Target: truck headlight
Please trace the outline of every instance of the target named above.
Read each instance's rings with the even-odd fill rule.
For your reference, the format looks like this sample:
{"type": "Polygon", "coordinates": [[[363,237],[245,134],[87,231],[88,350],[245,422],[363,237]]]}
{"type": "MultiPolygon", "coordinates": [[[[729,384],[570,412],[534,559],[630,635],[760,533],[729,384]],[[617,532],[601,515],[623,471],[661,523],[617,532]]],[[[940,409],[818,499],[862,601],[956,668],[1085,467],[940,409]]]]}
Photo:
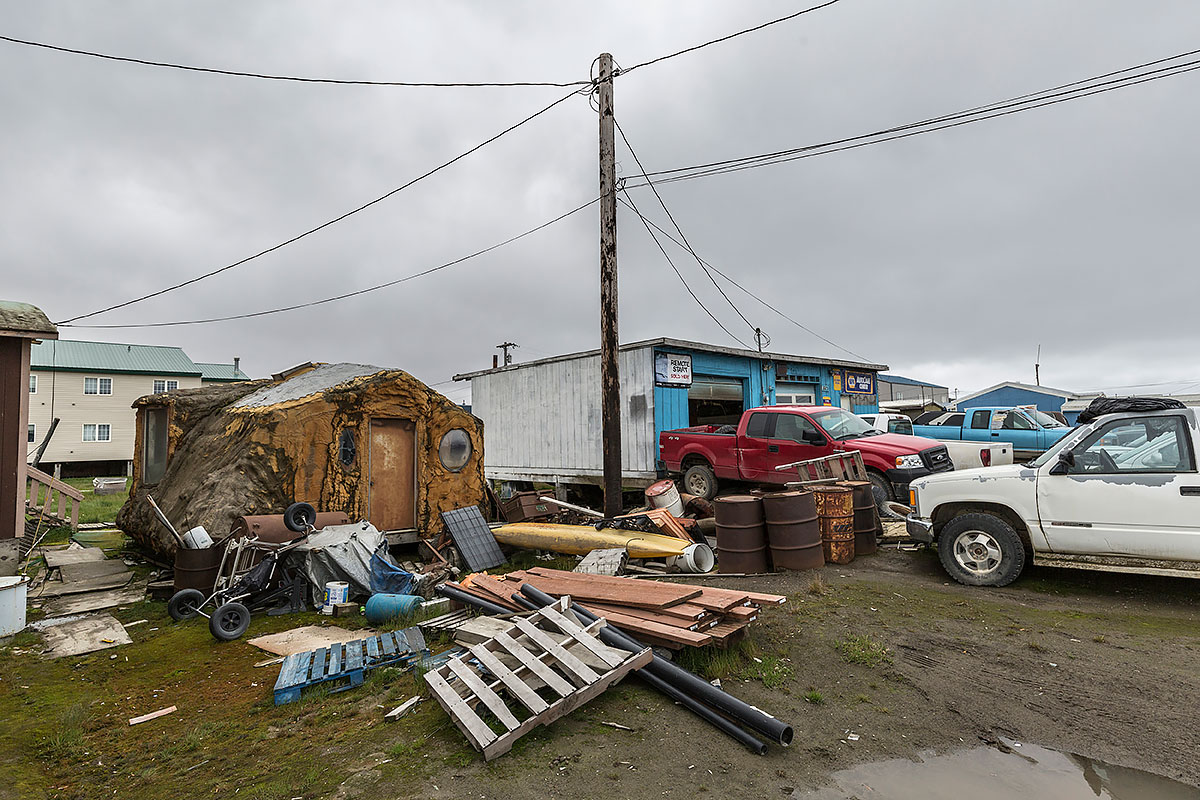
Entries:
{"type": "Polygon", "coordinates": [[[910,469],[923,467],[923,463],[919,455],[915,454],[907,455],[897,456],[895,460],[895,464],[897,468],[906,468],[910,469]]]}

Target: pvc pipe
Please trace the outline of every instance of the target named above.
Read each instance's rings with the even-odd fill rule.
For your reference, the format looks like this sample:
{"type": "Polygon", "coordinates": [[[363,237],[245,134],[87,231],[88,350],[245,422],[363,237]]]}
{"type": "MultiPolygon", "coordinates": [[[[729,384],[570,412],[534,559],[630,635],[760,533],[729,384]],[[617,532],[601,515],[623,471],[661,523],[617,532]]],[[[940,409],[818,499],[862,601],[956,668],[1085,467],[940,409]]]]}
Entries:
{"type": "Polygon", "coordinates": [[[588,508],[562,501],[546,496],[538,496],[539,500],[572,510],[597,518],[603,519],[604,515],[601,513],[588,508]]]}
{"type": "MultiPolygon", "coordinates": [[[[792,727],[768,714],[713,686],[705,680],[672,662],[655,655],[652,661],[643,669],[691,696],[698,698],[708,705],[768,737],[773,741],[784,746],[789,745],[793,737],[792,727]]],[[[638,641],[610,623],[599,631],[600,638],[607,644],[636,653],[645,648],[638,641]]],[[[555,602],[554,598],[526,582],[519,591],[534,601],[544,605],[555,602]]],[[[571,608],[577,615],[593,623],[598,617],[573,603],[571,608]]]]}

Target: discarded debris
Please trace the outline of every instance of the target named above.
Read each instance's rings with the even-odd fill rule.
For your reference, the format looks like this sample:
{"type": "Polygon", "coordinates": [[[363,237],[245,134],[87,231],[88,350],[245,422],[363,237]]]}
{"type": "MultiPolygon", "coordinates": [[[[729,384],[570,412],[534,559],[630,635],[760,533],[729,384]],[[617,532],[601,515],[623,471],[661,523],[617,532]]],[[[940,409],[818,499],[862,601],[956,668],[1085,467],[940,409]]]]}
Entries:
{"type": "Polygon", "coordinates": [[[129,725],[132,726],[170,714],[177,711],[177,707],[173,705],[172,706],[140,716],[132,718],[128,720],[129,725]]]}
{"type": "Polygon", "coordinates": [[[423,699],[419,695],[411,698],[391,711],[384,715],[384,719],[388,721],[395,721],[406,715],[410,711],[423,699]]]}
{"type": "Polygon", "coordinates": [[[633,731],[634,729],[630,727],[617,723],[604,721],[600,723],[601,725],[625,731],[633,731]]]}

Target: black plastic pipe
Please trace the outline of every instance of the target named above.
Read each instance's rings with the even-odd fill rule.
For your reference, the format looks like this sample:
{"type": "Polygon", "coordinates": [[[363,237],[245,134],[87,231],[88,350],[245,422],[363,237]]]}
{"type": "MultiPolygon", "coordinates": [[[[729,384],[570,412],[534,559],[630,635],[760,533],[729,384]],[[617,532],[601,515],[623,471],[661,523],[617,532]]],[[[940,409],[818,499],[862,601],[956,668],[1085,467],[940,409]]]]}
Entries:
{"type": "Polygon", "coordinates": [[[643,668],[635,673],[641,679],[657,691],[684,706],[712,725],[741,743],[757,755],[765,755],[768,749],[767,744],[741,728],[725,717],[717,713],[701,702],[643,668]]]}
{"type": "MultiPolygon", "coordinates": [[[[653,660],[642,669],[691,697],[698,698],[707,705],[729,716],[783,746],[789,745],[793,737],[792,727],[731,695],[717,688],[698,676],[672,662],[654,655],[653,660]]],[[[599,631],[600,638],[607,644],[632,652],[638,652],[645,647],[632,637],[609,623],[599,631]]],[[[546,605],[555,602],[554,598],[526,582],[521,588],[520,592],[533,601],[546,605]]],[[[590,622],[596,621],[598,617],[573,603],[571,607],[575,613],[590,622]]]]}
{"type": "Polygon", "coordinates": [[[478,597],[466,591],[460,586],[449,581],[436,587],[435,591],[441,595],[465,604],[473,606],[490,614],[513,614],[512,610],[478,597]]]}

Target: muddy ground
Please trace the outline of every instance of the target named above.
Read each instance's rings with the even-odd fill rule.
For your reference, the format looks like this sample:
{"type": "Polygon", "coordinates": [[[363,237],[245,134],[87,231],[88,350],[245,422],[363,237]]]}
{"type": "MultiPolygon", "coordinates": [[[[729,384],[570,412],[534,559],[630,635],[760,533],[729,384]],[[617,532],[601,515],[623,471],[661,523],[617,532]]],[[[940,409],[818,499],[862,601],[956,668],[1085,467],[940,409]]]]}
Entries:
{"type": "MultiPolygon", "coordinates": [[[[162,797],[203,796],[290,797],[618,798],[660,796],[785,796],[792,791],[825,785],[833,771],[866,761],[956,750],[1005,737],[1066,751],[1200,785],[1200,732],[1193,723],[1200,689],[1200,606],[1194,581],[1035,568],[1005,590],[969,588],[950,582],[931,553],[887,550],[840,568],[753,579],[708,579],[717,584],[786,594],[789,602],[763,613],[748,644],[734,652],[689,659],[689,665],[721,678],[725,689],[793,724],[795,743],[758,757],[631,679],[549,728],[527,736],[506,756],[485,765],[432,701],[398,723],[379,723],[381,713],[419,688],[412,676],[380,676],[358,690],[274,708],[268,692],[275,672],[252,667],[262,656],[243,644],[216,645],[199,626],[136,626],[128,663],[104,653],[49,668],[10,647],[0,649],[0,716],[17,722],[0,735],[0,769],[18,777],[0,790],[21,797],[162,797]],[[125,716],[174,703],[179,713],[130,730],[125,716]],[[604,726],[601,722],[619,722],[632,732],[604,726]]],[[[161,604],[143,604],[121,614],[166,618],[161,604]]]]}

